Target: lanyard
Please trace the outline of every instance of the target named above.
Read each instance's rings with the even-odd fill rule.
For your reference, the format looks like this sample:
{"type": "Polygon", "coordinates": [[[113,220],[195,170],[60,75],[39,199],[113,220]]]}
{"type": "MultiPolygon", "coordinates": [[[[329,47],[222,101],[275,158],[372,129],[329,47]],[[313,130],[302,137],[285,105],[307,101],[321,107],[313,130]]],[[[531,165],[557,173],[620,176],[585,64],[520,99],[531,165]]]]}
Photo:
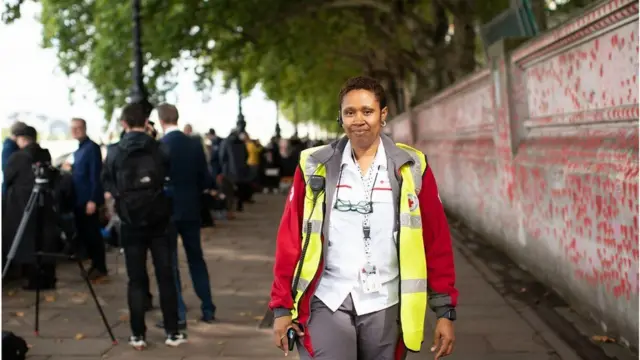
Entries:
{"type": "MultiPolygon", "coordinates": [[[[372,200],[373,188],[377,179],[380,168],[380,166],[378,166],[374,177],[373,174],[374,167],[372,163],[367,172],[363,175],[360,167],[354,156],[354,162],[361,177],[366,201],[368,201],[371,207],[371,211],[373,211],[373,205],[372,200]]],[[[366,259],[365,271],[373,271],[372,256],[372,245],[370,219],[370,213],[363,214],[363,220],[362,224],[364,248],[366,259]]]]}

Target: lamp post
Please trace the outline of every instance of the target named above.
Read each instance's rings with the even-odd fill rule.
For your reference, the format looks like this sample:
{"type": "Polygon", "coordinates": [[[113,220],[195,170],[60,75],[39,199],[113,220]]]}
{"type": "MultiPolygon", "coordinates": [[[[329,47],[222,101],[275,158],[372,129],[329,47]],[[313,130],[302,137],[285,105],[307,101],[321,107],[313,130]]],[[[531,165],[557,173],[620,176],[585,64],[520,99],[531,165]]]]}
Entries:
{"type": "Polygon", "coordinates": [[[141,6],[141,0],[132,0],[133,39],[133,53],[134,57],[133,78],[133,86],[130,95],[130,103],[135,104],[142,104],[148,117],[153,108],[148,99],[148,93],[144,84],[143,73],[143,60],[141,39],[142,35],[140,14],[141,6]]]}
{"type": "Polygon", "coordinates": [[[244,132],[246,127],[246,123],[244,118],[242,106],[243,97],[242,93],[241,80],[239,75],[237,80],[238,102],[238,111],[237,128],[239,132],[244,132]]]}
{"type": "Polygon", "coordinates": [[[281,130],[279,122],[279,103],[276,99],[275,103],[276,105],[276,118],[275,133],[275,137],[278,139],[282,138],[281,137],[281,130]]]}
{"type": "Polygon", "coordinates": [[[142,104],[148,116],[153,108],[153,106],[149,101],[149,94],[144,84],[144,76],[142,72],[143,63],[142,54],[142,26],[140,23],[140,0],[132,0],[131,7],[133,18],[133,86],[131,89],[130,102],[133,104],[142,104]]]}

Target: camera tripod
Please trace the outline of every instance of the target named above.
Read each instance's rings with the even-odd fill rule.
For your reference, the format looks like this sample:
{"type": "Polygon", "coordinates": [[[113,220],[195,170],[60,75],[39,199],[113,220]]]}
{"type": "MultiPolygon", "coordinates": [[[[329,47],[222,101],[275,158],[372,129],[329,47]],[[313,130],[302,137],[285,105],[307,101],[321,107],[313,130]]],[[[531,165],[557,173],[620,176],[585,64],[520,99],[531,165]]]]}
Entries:
{"type": "Polygon", "coordinates": [[[89,275],[83,264],[81,259],[72,255],[43,252],[39,250],[39,245],[44,238],[44,216],[45,196],[46,188],[49,183],[48,179],[36,176],[35,183],[33,189],[29,198],[12,244],[7,257],[5,266],[2,273],[2,279],[7,273],[12,260],[13,260],[24,237],[24,233],[35,209],[36,246],[36,250],[34,254],[36,258],[36,292],[35,315],[35,327],[34,332],[37,337],[39,333],[39,323],[41,262],[43,257],[57,258],[74,260],[80,269],[81,275],[89,290],[113,344],[118,344],[116,340],[88,276],[89,275]]]}

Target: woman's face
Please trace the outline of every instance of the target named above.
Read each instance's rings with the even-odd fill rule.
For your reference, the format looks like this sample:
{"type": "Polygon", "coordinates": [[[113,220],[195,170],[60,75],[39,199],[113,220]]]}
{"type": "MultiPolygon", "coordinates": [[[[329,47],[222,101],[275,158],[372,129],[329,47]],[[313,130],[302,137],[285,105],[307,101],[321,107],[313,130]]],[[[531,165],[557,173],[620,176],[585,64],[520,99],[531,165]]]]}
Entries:
{"type": "Polygon", "coordinates": [[[382,123],[386,118],[387,114],[387,108],[380,109],[380,104],[373,92],[360,89],[362,90],[353,90],[347,93],[342,100],[341,109],[342,120],[343,120],[342,126],[348,137],[355,146],[362,147],[369,147],[380,135],[382,123]]]}

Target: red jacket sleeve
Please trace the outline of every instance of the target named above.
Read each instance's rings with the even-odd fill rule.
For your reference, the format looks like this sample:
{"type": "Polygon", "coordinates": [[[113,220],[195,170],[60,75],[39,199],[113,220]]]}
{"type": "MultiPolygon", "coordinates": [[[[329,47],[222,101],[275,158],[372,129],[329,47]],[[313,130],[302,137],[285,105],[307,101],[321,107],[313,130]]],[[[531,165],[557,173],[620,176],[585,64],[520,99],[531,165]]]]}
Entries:
{"type": "Polygon", "coordinates": [[[305,192],[305,184],[304,179],[299,167],[298,167],[295,172],[292,186],[286,200],[285,208],[283,213],[278,231],[276,242],[276,249],[274,271],[274,280],[272,286],[269,307],[274,311],[278,310],[293,309],[293,301],[291,288],[296,264],[299,259],[301,252],[302,219],[303,215],[305,192]]]}
{"type": "Polygon", "coordinates": [[[423,232],[423,239],[426,253],[429,297],[429,306],[435,311],[437,315],[441,316],[457,304],[458,292],[455,287],[455,273],[451,238],[445,212],[439,196],[436,181],[431,170],[428,166],[423,176],[421,191],[418,195],[421,213],[423,232]]]}

